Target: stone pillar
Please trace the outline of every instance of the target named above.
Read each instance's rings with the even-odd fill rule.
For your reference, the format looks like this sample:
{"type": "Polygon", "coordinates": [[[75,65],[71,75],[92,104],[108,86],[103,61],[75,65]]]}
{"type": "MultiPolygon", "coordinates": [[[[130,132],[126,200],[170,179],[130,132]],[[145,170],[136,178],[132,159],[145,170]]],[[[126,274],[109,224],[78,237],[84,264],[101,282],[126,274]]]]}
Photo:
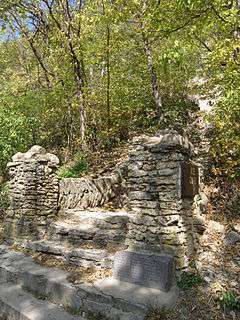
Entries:
{"type": "Polygon", "coordinates": [[[192,208],[194,197],[198,192],[199,177],[198,176],[198,168],[190,162],[192,148],[188,140],[176,133],[162,131],[156,137],[142,136],[134,140],[130,152],[130,161],[128,177],[129,203],[129,207],[132,215],[127,238],[128,249],[137,252],[146,250],[152,253],[169,253],[175,256],[178,268],[182,268],[187,267],[194,254],[195,246],[193,222],[193,212],[192,208]]]}
{"type": "Polygon", "coordinates": [[[10,180],[10,206],[6,214],[4,231],[5,239],[10,241],[16,239],[28,239],[35,240],[42,239],[44,236],[48,222],[56,216],[58,208],[58,196],[59,182],[56,173],[57,167],[58,169],[59,160],[55,155],[47,153],[45,149],[39,146],[33,146],[27,153],[18,153],[12,158],[12,162],[8,164],[10,180]]]}

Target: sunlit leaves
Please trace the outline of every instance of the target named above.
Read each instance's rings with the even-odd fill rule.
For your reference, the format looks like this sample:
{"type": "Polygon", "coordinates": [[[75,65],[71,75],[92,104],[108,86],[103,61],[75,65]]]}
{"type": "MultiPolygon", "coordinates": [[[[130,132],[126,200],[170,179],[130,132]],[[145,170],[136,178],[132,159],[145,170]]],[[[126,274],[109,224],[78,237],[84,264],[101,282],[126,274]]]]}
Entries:
{"type": "Polygon", "coordinates": [[[213,142],[211,151],[215,159],[228,164],[231,172],[235,171],[238,154],[239,139],[237,135],[239,128],[239,68],[240,64],[239,41],[239,10],[234,1],[210,0],[148,0],[119,0],[111,1],[103,0],[85,1],[83,8],[77,8],[78,1],[54,1],[51,13],[43,0],[14,0],[0,2],[0,18],[2,41],[0,48],[0,113],[7,116],[0,119],[3,123],[1,139],[5,160],[17,147],[24,148],[31,141],[57,148],[76,146],[79,142],[79,113],[80,101],[77,94],[76,71],[76,59],[81,62],[81,69],[84,74],[84,105],[86,109],[87,137],[90,147],[108,140],[117,141],[128,136],[129,128],[138,131],[157,130],[155,107],[151,90],[151,80],[142,35],[147,36],[152,52],[153,64],[156,71],[165,114],[165,126],[187,125],[187,116],[192,107],[186,100],[189,93],[189,84],[193,78],[200,77],[205,79],[201,92],[208,96],[218,93],[218,102],[211,120],[216,125],[216,138],[213,142]],[[107,96],[109,92],[110,118],[107,112],[107,96]],[[63,6],[69,3],[69,16],[63,6]],[[74,53],[76,58],[74,62],[71,49],[74,53]],[[7,124],[12,123],[12,130],[7,124]],[[231,149],[231,157],[227,154],[231,149]],[[9,129],[9,135],[4,134],[9,129]]]}

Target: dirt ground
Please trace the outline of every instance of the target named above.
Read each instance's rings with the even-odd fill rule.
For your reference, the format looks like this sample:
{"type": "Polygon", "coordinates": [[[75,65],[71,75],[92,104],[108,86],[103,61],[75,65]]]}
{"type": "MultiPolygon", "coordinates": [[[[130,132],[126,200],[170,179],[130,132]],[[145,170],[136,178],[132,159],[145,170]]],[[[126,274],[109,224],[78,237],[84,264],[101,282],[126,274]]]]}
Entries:
{"type": "Polygon", "coordinates": [[[225,310],[220,304],[218,300],[210,293],[208,291],[207,287],[197,287],[180,293],[180,297],[176,305],[173,310],[169,311],[161,311],[163,312],[156,311],[152,311],[149,315],[148,320],[224,320],[235,320],[240,319],[240,313],[236,311],[225,310]]]}

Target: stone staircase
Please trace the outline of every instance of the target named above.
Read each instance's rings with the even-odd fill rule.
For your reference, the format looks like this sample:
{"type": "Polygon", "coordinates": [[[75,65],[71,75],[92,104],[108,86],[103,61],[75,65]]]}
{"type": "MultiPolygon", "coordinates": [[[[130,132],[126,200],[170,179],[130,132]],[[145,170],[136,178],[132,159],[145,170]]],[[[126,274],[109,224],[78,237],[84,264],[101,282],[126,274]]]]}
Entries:
{"type": "MultiPolygon", "coordinates": [[[[62,270],[42,266],[35,262],[32,257],[22,252],[14,251],[11,247],[3,245],[0,248],[0,319],[31,320],[146,320],[150,305],[157,308],[168,307],[174,304],[178,295],[175,285],[168,291],[151,288],[122,281],[116,277],[100,279],[93,283],[89,283],[85,281],[76,284],[70,282],[71,274],[62,270]]],[[[46,239],[39,241],[21,241],[15,243],[24,248],[37,252],[53,255],[57,259],[61,259],[67,264],[87,268],[92,267],[96,269],[101,268],[113,268],[113,263],[116,252],[125,249],[124,241],[128,230],[129,214],[124,211],[111,212],[98,209],[89,208],[88,210],[71,209],[60,213],[57,220],[48,226],[46,239]]]]}
{"type": "Polygon", "coordinates": [[[7,282],[0,284],[0,317],[4,320],[6,319],[25,320],[46,319],[51,320],[67,320],[82,319],[84,318],[72,316],[68,314],[61,308],[51,303],[40,301],[42,300],[37,299],[32,295],[22,290],[21,286],[7,282]]]}
{"type": "Polygon", "coordinates": [[[78,271],[83,273],[89,268],[94,268],[105,275],[110,273],[100,269],[112,269],[113,278],[99,279],[95,282],[70,283],[71,275],[65,271],[44,267],[34,262],[33,258],[21,252],[12,251],[13,247],[0,246],[0,319],[10,320],[105,320],[146,320],[149,307],[157,309],[170,306],[176,302],[178,291],[175,285],[175,259],[179,269],[186,267],[195,249],[195,244],[192,207],[194,196],[198,191],[198,174],[196,166],[190,164],[191,147],[187,140],[177,134],[161,133],[155,137],[142,136],[134,140],[130,152],[127,179],[127,194],[131,215],[124,211],[107,211],[92,207],[106,205],[109,200],[118,195],[117,190],[121,179],[119,175],[110,178],[66,180],[60,183],[56,173],[59,161],[57,157],[38,146],[34,146],[25,154],[17,153],[9,164],[11,204],[6,214],[4,225],[4,238],[7,243],[16,244],[33,251],[48,254],[62,260],[67,264],[82,267],[78,271]]]}
{"type": "Polygon", "coordinates": [[[57,269],[43,267],[35,263],[32,258],[20,252],[11,251],[8,246],[0,246],[0,319],[28,320],[83,320],[100,319],[127,320],[144,320],[147,310],[143,303],[138,303],[109,295],[103,292],[100,285],[85,283],[78,285],[71,284],[68,280],[68,273],[57,269]]]}
{"type": "Polygon", "coordinates": [[[65,263],[84,267],[94,267],[111,268],[115,251],[121,250],[125,249],[124,241],[128,230],[129,213],[122,211],[112,212],[89,208],[88,210],[70,209],[60,213],[58,220],[49,225],[47,231],[46,239],[39,241],[22,241],[18,243],[23,247],[38,252],[51,254],[65,261],[65,263]]]}
{"type": "Polygon", "coordinates": [[[68,210],[63,213],[62,218],[49,226],[48,232],[49,238],[53,240],[70,244],[75,246],[79,246],[88,244],[96,245],[99,247],[105,247],[108,243],[117,246],[124,242],[126,235],[129,218],[129,214],[126,212],[117,211],[119,212],[101,211],[94,211],[90,209],[88,211],[78,210],[68,210]]]}

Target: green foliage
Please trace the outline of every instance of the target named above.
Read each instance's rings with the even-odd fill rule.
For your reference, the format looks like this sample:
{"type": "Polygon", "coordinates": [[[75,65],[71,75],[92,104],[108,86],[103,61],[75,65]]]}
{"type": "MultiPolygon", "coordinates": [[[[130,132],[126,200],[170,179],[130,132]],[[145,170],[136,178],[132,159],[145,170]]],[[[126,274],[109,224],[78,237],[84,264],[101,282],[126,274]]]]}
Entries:
{"type": "Polygon", "coordinates": [[[0,192],[0,210],[4,210],[8,208],[9,204],[9,187],[8,183],[5,183],[1,185],[0,192]]]}
{"type": "Polygon", "coordinates": [[[86,155],[85,155],[81,153],[77,153],[75,156],[75,158],[72,165],[68,166],[65,165],[61,167],[58,171],[58,176],[61,178],[74,178],[79,177],[83,174],[87,172],[89,167],[88,161],[86,155]]]}
{"type": "Polygon", "coordinates": [[[178,287],[182,290],[187,290],[192,288],[203,284],[203,280],[200,275],[194,273],[186,272],[182,272],[179,279],[178,279],[177,283],[178,287]]]}
{"type": "Polygon", "coordinates": [[[210,153],[214,162],[214,172],[232,179],[238,179],[240,176],[240,138],[239,134],[240,112],[240,97],[239,66],[240,62],[239,41],[239,29],[240,25],[239,16],[239,8],[233,1],[231,5],[225,5],[219,0],[214,0],[212,9],[195,27],[195,31],[201,27],[203,28],[199,34],[200,39],[208,48],[204,57],[201,71],[198,73],[207,80],[203,84],[201,89],[204,94],[213,98],[215,105],[207,119],[215,126],[211,136],[211,146],[210,153]]]}
{"type": "MultiPolygon", "coordinates": [[[[201,0],[147,1],[143,0],[115,1],[85,1],[80,9],[78,1],[62,0],[50,2],[51,10],[48,9],[42,0],[12,0],[0,5],[0,25],[1,29],[0,58],[0,152],[2,172],[11,155],[17,151],[23,151],[32,144],[39,144],[52,149],[68,149],[70,154],[77,150],[104,148],[110,149],[123,140],[127,140],[132,133],[151,132],[164,128],[172,128],[184,132],[197,108],[186,98],[192,93],[218,97],[209,121],[216,126],[210,150],[216,169],[220,169],[222,173],[234,179],[239,177],[240,158],[239,119],[240,90],[239,85],[239,9],[234,2],[218,0],[210,1],[201,0]],[[206,80],[201,87],[192,90],[190,83],[195,78],[206,80]],[[161,111],[157,106],[154,94],[154,78],[162,104],[161,111]],[[159,110],[163,115],[163,120],[159,122],[159,110]]],[[[75,176],[81,167],[65,173],[70,176],[75,176]]]]}
{"type": "Polygon", "coordinates": [[[213,159],[215,165],[214,169],[216,173],[230,178],[231,179],[235,179],[240,178],[240,135],[239,137],[240,127],[239,125],[240,121],[240,96],[239,94],[240,86],[238,90],[236,87],[236,93],[231,93],[229,97],[224,98],[218,103],[214,112],[210,117],[210,119],[215,125],[213,132],[212,132],[215,138],[211,140],[211,147],[210,152],[213,159]]]}
{"type": "Polygon", "coordinates": [[[227,308],[227,309],[240,311],[240,302],[239,298],[235,295],[235,293],[227,291],[223,293],[220,299],[220,303],[223,308],[227,308]]]}
{"type": "MultiPolygon", "coordinates": [[[[1,54],[0,59],[0,97],[4,105],[21,113],[31,124],[31,140],[46,147],[71,148],[77,144],[82,147],[80,112],[83,104],[86,118],[86,140],[91,148],[110,147],[129,137],[129,130],[144,131],[158,123],[151,87],[151,77],[146,56],[143,50],[141,22],[131,23],[140,16],[146,21],[145,32],[147,37],[154,40],[151,49],[160,89],[165,101],[176,96],[179,100],[185,96],[189,74],[195,69],[186,62],[192,51],[189,46],[184,47],[184,38],[176,38],[173,33],[169,39],[164,32],[160,41],[161,28],[171,29],[170,21],[176,21],[176,15],[183,19],[181,6],[175,6],[166,1],[161,4],[161,10],[156,10],[154,1],[150,1],[145,12],[142,8],[142,1],[130,1],[123,5],[119,0],[113,4],[106,1],[96,1],[86,2],[79,13],[76,1],[64,1],[52,2],[54,16],[47,10],[43,10],[44,6],[42,0],[32,1],[18,0],[9,5],[2,5],[0,12],[2,16],[3,36],[7,36],[11,31],[15,37],[9,42],[3,41],[0,47],[1,54]],[[71,7],[71,19],[66,21],[67,14],[61,14],[68,3],[71,7]],[[79,88],[78,77],[80,73],[83,93],[81,98],[76,93],[79,88]],[[169,19],[161,20],[167,13],[169,19]],[[37,24],[40,29],[35,30],[37,24]],[[71,34],[66,33],[67,28],[71,34]]],[[[168,123],[175,122],[175,113],[168,112],[168,104],[165,103],[168,114],[168,123]]]]}
{"type": "Polygon", "coordinates": [[[19,151],[24,151],[30,145],[31,141],[31,134],[30,130],[31,126],[27,117],[20,113],[15,111],[4,108],[0,108],[0,160],[1,158],[0,167],[0,174],[4,172],[6,165],[10,158],[13,154],[19,151]]]}
{"type": "MultiPolygon", "coordinates": [[[[166,108],[165,116],[162,123],[162,127],[167,129],[168,128],[172,128],[183,134],[185,131],[187,126],[191,121],[190,115],[197,113],[198,109],[197,105],[191,101],[188,100],[184,97],[179,97],[179,99],[166,99],[165,104],[165,110],[166,108]]],[[[191,131],[191,135],[193,134],[191,131]]]]}

